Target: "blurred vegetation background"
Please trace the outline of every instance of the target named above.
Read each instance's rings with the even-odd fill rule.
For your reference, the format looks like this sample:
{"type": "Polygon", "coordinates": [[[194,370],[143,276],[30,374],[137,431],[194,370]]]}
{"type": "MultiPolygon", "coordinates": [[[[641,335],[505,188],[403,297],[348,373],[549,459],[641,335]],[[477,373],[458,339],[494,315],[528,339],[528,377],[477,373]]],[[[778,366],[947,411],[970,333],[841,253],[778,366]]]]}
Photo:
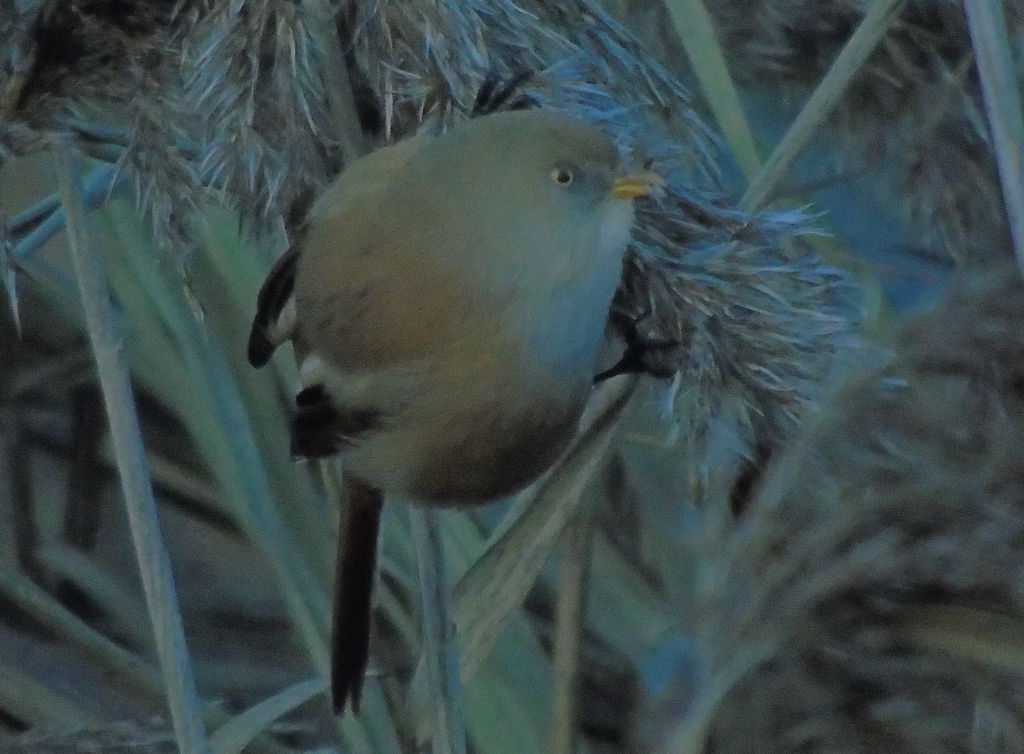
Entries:
{"type": "Polygon", "coordinates": [[[1024,260],[1021,82],[1024,78],[1024,7],[1019,2],[896,0],[538,0],[302,0],[293,4],[251,0],[0,0],[0,271],[9,304],[0,314],[0,744],[2,752],[460,751],[493,752],[1024,751],[1024,459],[1024,292],[1014,254],[1024,260]],[[423,668],[418,565],[408,510],[386,508],[370,673],[360,718],[333,719],[324,691],[338,484],[336,468],[291,461],[286,428],[296,369],[284,356],[258,374],[245,363],[244,346],[259,284],[317,191],[355,155],[423,128],[443,128],[469,113],[487,76],[517,84],[512,93],[602,124],[633,161],[648,161],[669,180],[665,197],[643,204],[609,332],[608,360],[622,353],[625,321],[635,320],[642,336],[678,344],[660,353],[674,379],[617,380],[595,393],[593,419],[552,475],[507,503],[438,517],[449,581],[462,694],[431,686],[423,668]],[[118,392],[120,368],[130,373],[132,393],[118,392]]]}

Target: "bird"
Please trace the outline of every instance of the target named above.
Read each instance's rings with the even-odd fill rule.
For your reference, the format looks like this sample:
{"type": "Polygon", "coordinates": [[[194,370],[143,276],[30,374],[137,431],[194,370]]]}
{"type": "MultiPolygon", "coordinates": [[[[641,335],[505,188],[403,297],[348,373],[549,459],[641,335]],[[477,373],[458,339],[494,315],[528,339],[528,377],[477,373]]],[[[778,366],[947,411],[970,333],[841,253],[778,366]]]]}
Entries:
{"type": "Polygon", "coordinates": [[[278,345],[291,339],[299,366],[299,387],[290,426],[291,453],[298,458],[339,457],[344,484],[338,540],[332,632],[331,689],[334,712],[358,711],[368,654],[378,531],[384,495],[428,506],[470,506],[504,498],[537,480],[569,446],[593,385],[595,365],[634,222],[633,199],[652,193],[662,180],[649,170],[625,171],[613,140],[594,125],[555,112],[526,109],[491,113],[464,121],[445,132],[415,135],[355,160],[313,203],[291,247],[275,262],[259,292],[247,355],[254,367],[265,365],[278,345]]]}

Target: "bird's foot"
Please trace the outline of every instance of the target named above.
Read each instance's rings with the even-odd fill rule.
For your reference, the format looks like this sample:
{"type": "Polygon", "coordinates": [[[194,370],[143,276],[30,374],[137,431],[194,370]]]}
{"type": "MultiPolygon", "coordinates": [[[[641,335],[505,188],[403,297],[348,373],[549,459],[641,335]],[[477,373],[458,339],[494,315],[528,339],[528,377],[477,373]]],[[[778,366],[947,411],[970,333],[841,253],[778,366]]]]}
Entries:
{"type": "Polygon", "coordinates": [[[626,344],[626,348],[621,358],[610,368],[601,372],[594,377],[594,385],[621,374],[645,374],[661,379],[671,379],[678,370],[678,350],[682,344],[677,340],[648,338],[640,333],[638,324],[648,316],[649,311],[636,317],[619,312],[613,312],[610,318],[612,323],[621,334],[626,344]]]}

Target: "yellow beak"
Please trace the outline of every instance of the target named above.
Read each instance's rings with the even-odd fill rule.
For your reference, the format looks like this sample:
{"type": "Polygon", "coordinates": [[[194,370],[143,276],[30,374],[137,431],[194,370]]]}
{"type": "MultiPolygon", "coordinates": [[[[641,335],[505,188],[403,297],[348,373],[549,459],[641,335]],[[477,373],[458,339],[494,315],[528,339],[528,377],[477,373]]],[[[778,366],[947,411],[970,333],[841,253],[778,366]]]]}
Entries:
{"type": "Polygon", "coordinates": [[[611,194],[615,199],[631,199],[641,196],[649,195],[654,189],[663,185],[665,181],[658,175],[650,170],[632,175],[617,177],[613,182],[611,194]]]}

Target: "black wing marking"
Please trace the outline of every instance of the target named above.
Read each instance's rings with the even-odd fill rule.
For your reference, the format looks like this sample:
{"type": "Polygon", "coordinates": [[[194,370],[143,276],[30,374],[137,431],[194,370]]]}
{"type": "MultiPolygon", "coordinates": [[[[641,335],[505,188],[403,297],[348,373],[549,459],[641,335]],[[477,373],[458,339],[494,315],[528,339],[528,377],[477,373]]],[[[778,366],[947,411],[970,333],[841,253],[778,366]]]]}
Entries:
{"type": "Polygon", "coordinates": [[[300,247],[294,245],[275,262],[258,294],[257,301],[257,309],[250,333],[247,352],[249,363],[256,368],[261,367],[269,360],[273,352],[287,335],[277,332],[276,327],[279,317],[291,298],[294,289],[296,266],[300,247]]]}
{"type": "Polygon", "coordinates": [[[332,621],[331,691],[334,713],[341,713],[349,700],[354,713],[358,714],[367,661],[371,623],[371,598],[376,562],[377,543],[383,497],[379,491],[349,477],[345,484],[347,495],[342,501],[336,566],[334,603],[332,621]]]}
{"type": "Polygon", "coordinates": [[[360,434],[380,425],[380,412],[374,409],[337,407],[323,385],[315,384],[303,389],[296,395],[296,411],[291,421],[291,452],[295,457],[321,458],[333,455],[356,442],[360,434]]]}

